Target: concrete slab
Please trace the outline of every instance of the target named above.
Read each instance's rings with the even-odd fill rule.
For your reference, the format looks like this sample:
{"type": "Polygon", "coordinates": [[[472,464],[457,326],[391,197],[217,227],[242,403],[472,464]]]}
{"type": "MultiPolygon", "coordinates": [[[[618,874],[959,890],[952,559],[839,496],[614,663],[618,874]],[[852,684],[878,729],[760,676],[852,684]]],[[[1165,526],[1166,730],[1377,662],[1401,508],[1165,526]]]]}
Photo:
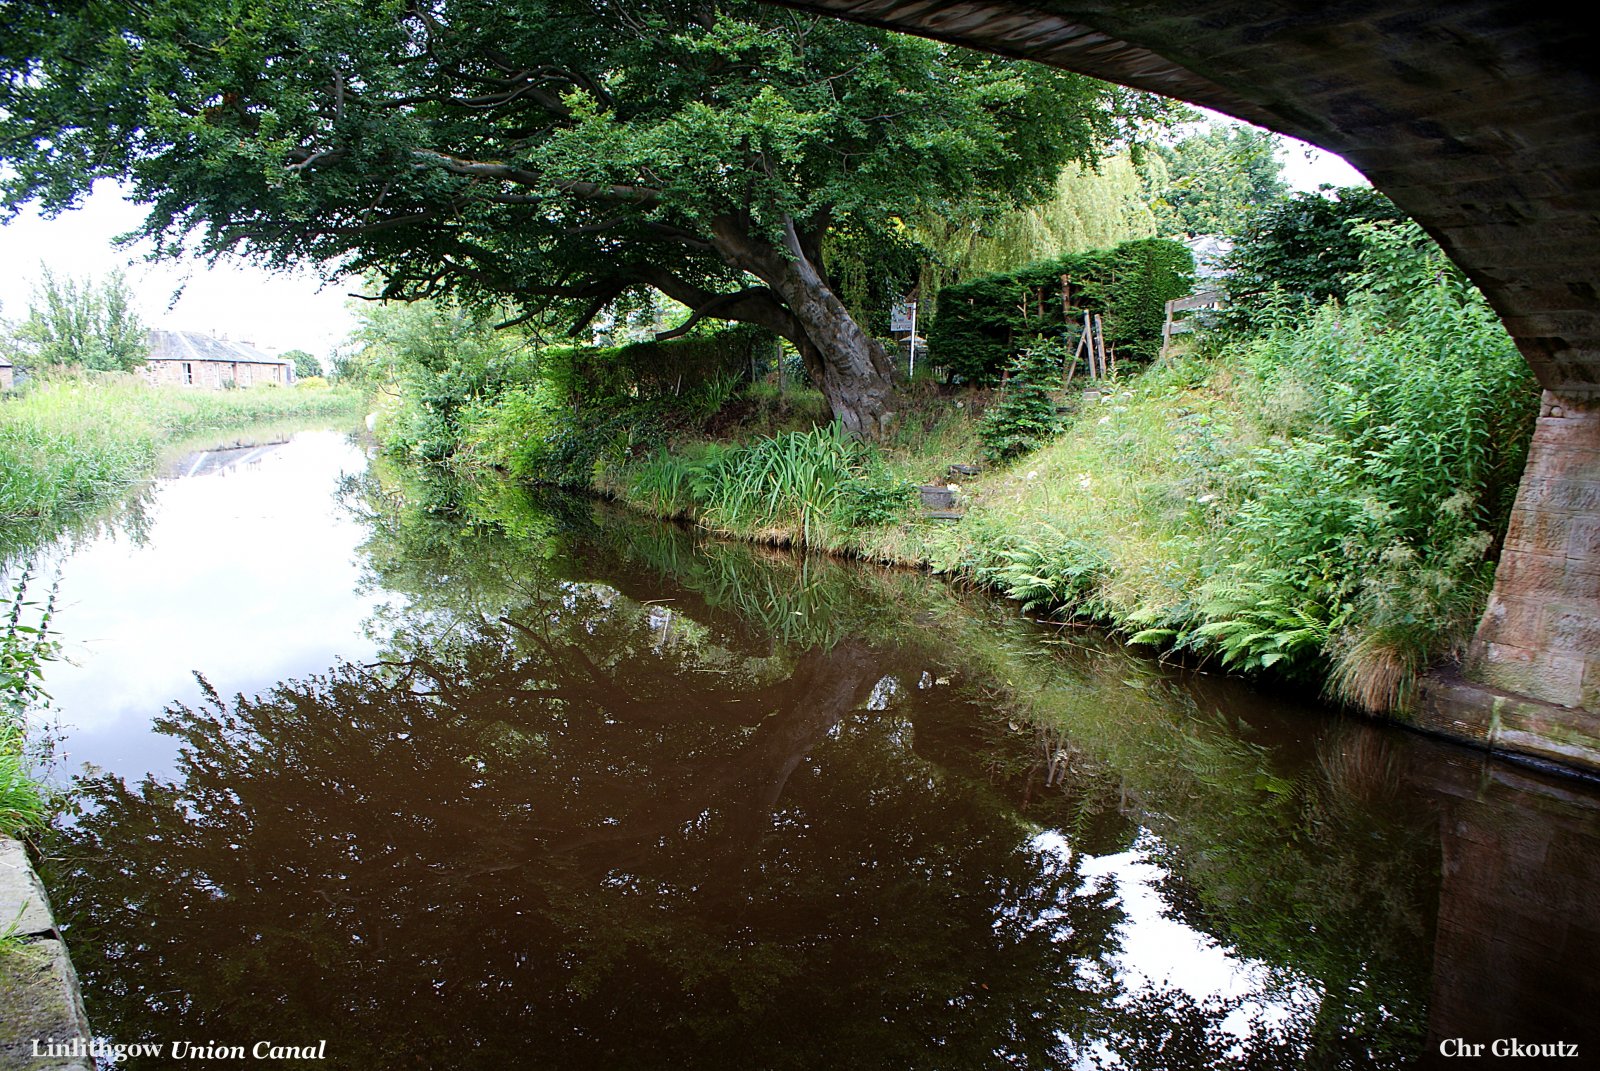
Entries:
{"type": "Polygon", "coordinates": [[[0,837],[0,935],[10,930],[20,936],[40,936],[54,933],[54,924],[45,890],[31,868],[23,844],[9,837],[0,837]]]}

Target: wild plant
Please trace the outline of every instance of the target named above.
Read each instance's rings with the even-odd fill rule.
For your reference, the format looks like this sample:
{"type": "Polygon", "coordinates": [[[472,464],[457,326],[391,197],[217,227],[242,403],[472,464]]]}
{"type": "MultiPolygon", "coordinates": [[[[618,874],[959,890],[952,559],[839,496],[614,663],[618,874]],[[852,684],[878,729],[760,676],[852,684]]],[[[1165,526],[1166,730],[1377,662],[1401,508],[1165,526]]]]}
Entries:
{"type": "Polygon", "coordinates": [[[1052,390],[1062,377],[1063,360],[1067,357],[1066,343],[1057,339],[1041,339],[1012,361],[998,400],[985,414],[979,433],[986,458],[997,463],[1008,461],[1038,449],[1060,433],[1064,423],[1056,412],[1052,390]]]}
{"type": "Polygon", "coordinates": [[[1404,708],[1425,665],[1460,648],[1475,622],[1492,572],[1492,549],[1503,532],[1537,408],[1537,392],[1523,361],[1488,305],[1413,225],[1373,223],[1360,228],[1371,250],[1357,295],[1348,306],[1325,304],[1298,327],[1267,330],[1246,351],[1270,438],[1235,462],[1229,479],[1246,494],[1221,534],[1216,557],[1234,566],[1216,569],[1203,587],[1200,638],[1211,642],[1228,664],[1250,667],[1303,663],[1324,652],[1334,657],[1331,687],[1337,696],[1373,709],[1404,708]]]}
{"type": "Polygon", "coordinates": [[[43,821],[45,802],[41,786],[30,776],[25,745],[26,719],[29,711],[48,698],[41,680],[44,665],[60,656],[59,645],[50,632],[56,597],[54,586],[43,602],[27,598],[31,576],[25,570],[14,583],[11,607],[0,630],[0,835],[10,835],[43,821]]]}

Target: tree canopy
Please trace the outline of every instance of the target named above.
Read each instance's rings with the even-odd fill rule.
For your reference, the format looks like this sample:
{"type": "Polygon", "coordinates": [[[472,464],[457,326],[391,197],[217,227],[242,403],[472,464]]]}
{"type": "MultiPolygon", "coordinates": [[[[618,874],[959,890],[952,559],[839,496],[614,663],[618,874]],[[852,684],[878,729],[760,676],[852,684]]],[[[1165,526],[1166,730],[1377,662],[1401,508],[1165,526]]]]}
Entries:
{"type": "Polygon", "coordinates": [[[46,266],[33,294],[26,319],[0,341],[0,346],[16,364],[29,369],[56,366],[74,366],[101,371],[131,371],[143,365],[148,354],[145,329],[133,307],[133,293],[120,272],[112,272],[102,280],[59,278],[46,266]]]}
{"type": "Polygon", "coordinates": [[[297,380],[319,376],[323,374],[323,367],[321,361],[314,355],[302,349],[290,349],[281,355],[282,359],[292,362],[297,380]]]}
{"type": "Polygon", "coordinates": [[[1171,145],[1157,145],[1156,152],[1166,171],[1165,182],[1158,192],[1170,226],[1163,233],[1238,235],[1254,212],[1286,197],[1290,190],[1282,176],[1283,166],[1276,156],[1278,137],[1267,130],[1232,124],[1216,123],[1171,145]]]}
{"type": "Polygon", "coordinates": [[[47,212],[71,205],[99,177],[119,177],[150,210],[144,229],[167,252],[238,253],[275,265],[318,261],[330,272],[382,274],[385,298],[452,297],[471,303],[516,302],[527,317],[554,310],[577,332],[602,311],[656,289],[704,316],[757,323],[792,341],[850,430],[870,435],[889,414],[889,369],[883,350],[852,320],[836,293],[823,245],[844,241],[888,252],[907,245],[900,217],[954,199],[1039,200],[1068,160],[1091,159],[1133,119],[1158,109],[1152,99],[1072,74],[750,2],[653,3],[294,0],[177,1],[156,6],[83,2],[66,13],[0,2],[12,38],[0,60],[0,158],[14,169],[2,182],[8,206],[38,198],[47,212]]]}

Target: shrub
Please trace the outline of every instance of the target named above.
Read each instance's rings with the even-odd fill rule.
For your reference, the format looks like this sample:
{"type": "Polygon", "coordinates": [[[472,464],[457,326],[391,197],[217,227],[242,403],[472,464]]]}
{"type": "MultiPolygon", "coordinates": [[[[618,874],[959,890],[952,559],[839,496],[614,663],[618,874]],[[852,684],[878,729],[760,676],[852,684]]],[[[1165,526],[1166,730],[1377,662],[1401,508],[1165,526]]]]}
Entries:
{"type": "Polygon", "coordinates": [[[879,463],[866,466],[867,470],[840,487],[835,507],[836,520],[848,527],[875,527],[895,523],[904,518],[917,493],[917,486],[911,481],[896,478],[879,463]]]}
{"type": "Polygon", "coordinates": [[[1369,188],[1356,187],[1299,193],[1255,211],[1226,261],[1230,304],[1223,321],[1235,329],[1266,327],[1282,320],[1285,314],[1320,305],[1331,299],[1345,301],[1359,287],[1365,246],[1358,224],[1376,221],[1397,222],[1405,218],[1385,195],[1369,188]]]}
{"type": "Polygon", "coordinates": [[[985,414],[979,432],[985,455],[992,462],[1004,462],[1038,449],[1059,433],[1064,424],[1056,412],[1052,390],[1062,375],[1062,363],[1067,354],[1066,344],[1057,340],[1039,340],[1011,362],[1007,379],[999,399],[985,414]]]}
{"type": "Polygon", "coordinates": [[[1220,570],[1207,584],[1205,636],[1218,641],[1228,662],[1245,666],[1292,662],[1326,647],[1338,660],[1332,681],[1337,694],[1375,710],[1405,706],[1418,673],[1433,659],[1459,649],[1471,633],[1493,577],[1491,549],[1506,525],[1537,409],[1537,391],[1526,364],[1484,299],[1454,271],[1416,225],[1387,223],[1360,230],[1366,249],[1364,285],[1347,308],[1327,303],[1298,328],[1272,327],[1247,348],[1261,411],[1273,415],[1275,436],[1232,463],[1225,477],[1246,494],[1224,532],[1226,559],[1249,564],[1248,575],[1220,570]]]}
{"type": "Polygon", "coordinates": [[[703,445],[698,456],[675,457],[662,450],[635,467],[625,497],[661,516],[698,515],[704,524],[723,530],[808,543],[815,542],[823,528],[889,525],[905,515],[915,494],[915,485],[894,476],[871,447],[851,438],[836,424],[759,438],[744,446],[703,445]]]}

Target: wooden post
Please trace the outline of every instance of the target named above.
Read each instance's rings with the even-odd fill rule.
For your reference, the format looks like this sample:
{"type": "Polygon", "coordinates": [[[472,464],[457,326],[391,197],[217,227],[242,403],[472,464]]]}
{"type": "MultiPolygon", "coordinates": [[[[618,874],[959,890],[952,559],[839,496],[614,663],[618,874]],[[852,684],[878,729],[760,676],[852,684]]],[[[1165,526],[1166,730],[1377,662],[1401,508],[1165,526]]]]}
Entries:
{"type": "Polygon", "coordinates": [[[1074,351],[1068,366],[1066,377],[1064,383],[1064,389],[1069,387],[1076,370],[1077,363],[1084,349],[1087,339],[1087,333],[1080,333],[1080,337],[1074,351]]]}
{"type": "Polygon", "coordinates": [[[1092,315],[1086,311],[1084,315],[1084,331],[1087,341],[1086,356],[1088,374],[1092,382],[1098,378],[1098,372],[1092,319],[1092,315]]]}

